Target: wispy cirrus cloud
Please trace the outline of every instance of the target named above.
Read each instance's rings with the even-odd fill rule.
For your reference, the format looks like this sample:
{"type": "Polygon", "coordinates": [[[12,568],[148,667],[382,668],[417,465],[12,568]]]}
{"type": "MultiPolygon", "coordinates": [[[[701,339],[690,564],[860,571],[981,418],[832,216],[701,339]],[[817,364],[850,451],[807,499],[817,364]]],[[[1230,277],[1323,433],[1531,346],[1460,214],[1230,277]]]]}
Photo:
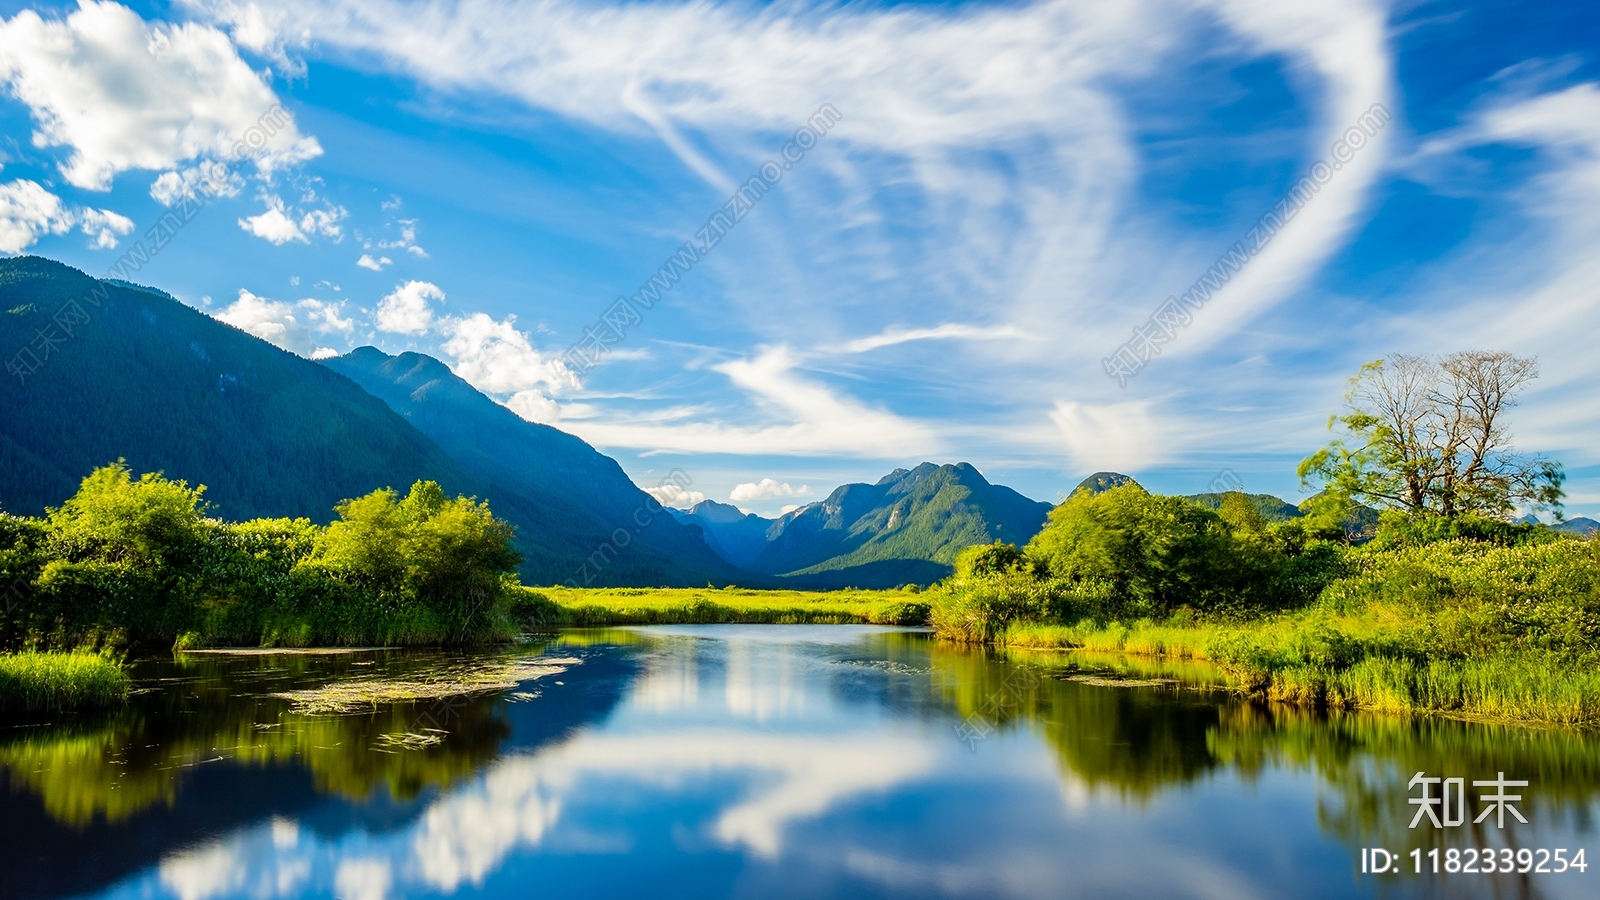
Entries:
{"type": "Polygon", "coordinates": [[[883,458],[937,455],[945,446],[933,427],[862,402],[798,372],[799,358],[785,345],[764,348],[754,355],[712,366],[755,405],[766,424],[729,423],[726,418],[707,416],[691,422],[662,421],[659,417],[612,417],[602,420],[576,420],[566,424],[573,433],[602,446],[632,448],[654,452],[861,456],[883,458]]]}

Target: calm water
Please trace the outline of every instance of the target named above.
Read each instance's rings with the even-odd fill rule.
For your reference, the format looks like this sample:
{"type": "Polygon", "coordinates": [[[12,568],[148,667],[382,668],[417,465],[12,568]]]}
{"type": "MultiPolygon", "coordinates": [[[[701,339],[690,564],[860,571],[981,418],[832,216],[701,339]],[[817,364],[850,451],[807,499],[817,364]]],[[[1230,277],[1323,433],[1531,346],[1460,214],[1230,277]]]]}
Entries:
{"type": "Polygon", "coordinates": [[[487,896],[492,897],[1366,897],[1600,897],[1595,817],[1600,797],[1600,740],[1579,734],[1360,716],[1321,717],[1244,703],[1196,685],[1211,673],[1057,655],[1004,659],[935,643],[919,632],[846,626],[701,627],[576,631],[505,654],[567,659],[565,670],[467,700],[394,703],[339,715],[301,715],[276,693],[356,680],[436,678],[465,662],[445,655],[373,651],[335,655],[189,656],[139,664],[139,695],[116,716],[0,724],[1,896],[142,898],[487,896]],[[1586,850],[1587,873],[1464,874],[1411,874],[1410,850],[1470,847],[1586,850]],[[1467,779],[1467,825],[1409,830],[1408,781],[1415,773],[1467,779]],[[1471,824],[1481,790],[1470,783],[1498,774],[1530,782],[1515,805],[1529,823],[1471,824]],[[1361,874],[1362,847],[1396,852],[1408,874],[1361,874]]]}

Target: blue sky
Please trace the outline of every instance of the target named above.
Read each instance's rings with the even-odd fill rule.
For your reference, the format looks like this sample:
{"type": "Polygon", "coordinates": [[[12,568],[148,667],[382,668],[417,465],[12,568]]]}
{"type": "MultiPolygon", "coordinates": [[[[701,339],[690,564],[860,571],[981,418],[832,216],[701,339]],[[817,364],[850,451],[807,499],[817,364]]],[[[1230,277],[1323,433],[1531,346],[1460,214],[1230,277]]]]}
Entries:
{"type": "Polygon", "coordinates": [[[229,194],[207,205],[135,278],[308,357],[365,345],[431,353],[526,417],[548,422],[597,444],[646,487],[681,468],[698,494],[766,513],[922,460],[971,462],[992,479],[1048,500],[1099,468],[1128,472],[1156,491],[1195,492],[1229,469],[1250,489],[1299,498],[1294,463],[1324,443],[1346,379],[1371,358],[1482,347],[1539,355],[1543,372],[1512,419],[1518,446],[1566,462],[1572,514],[1600,514],[1600,459],[1592,449],[1600,398],[1591,334],[1600,323],[1600,15],[1591,4],[1167,2],[808,4],[528,2],[184,2],[169,4],[0,4],[0,250],[51,255],[98,276],[166,211],[186,173],[218,158],[275,101],[293,113],[261,162],[233,165],[229,194]],[[620,294],[631,294],[825,103],[842,117],[594,369],[572,371],[560,359],[620,294]],[[1283,197],[1375,103],[1393,114],[1125,388],[1102,365],[1165,298],[1182,292],[1283,197]]]}

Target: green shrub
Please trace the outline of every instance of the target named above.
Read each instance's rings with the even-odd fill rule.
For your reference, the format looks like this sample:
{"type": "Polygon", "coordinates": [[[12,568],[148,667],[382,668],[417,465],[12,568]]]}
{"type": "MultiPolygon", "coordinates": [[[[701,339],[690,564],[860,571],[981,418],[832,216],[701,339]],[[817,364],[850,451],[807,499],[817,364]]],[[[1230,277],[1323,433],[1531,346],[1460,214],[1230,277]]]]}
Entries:
{"type": "Polygon", "coordinates": [[[917,601],[906,601],[891,605],[871,618],[874,624],[909,626],[919,626],[928,624],[932,606],[928,603],[917,601]]]}

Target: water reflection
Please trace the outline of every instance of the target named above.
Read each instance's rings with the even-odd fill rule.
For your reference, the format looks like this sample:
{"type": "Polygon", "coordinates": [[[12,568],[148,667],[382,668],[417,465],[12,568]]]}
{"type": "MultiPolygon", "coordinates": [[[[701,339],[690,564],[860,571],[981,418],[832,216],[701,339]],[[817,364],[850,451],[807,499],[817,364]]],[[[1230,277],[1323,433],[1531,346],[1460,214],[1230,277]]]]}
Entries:
{"type": "Polygon", "coordinates": [[[0,731],[0,766],[11,789],[0,800],[0,836],[24,863],[0,875],[0,895],[212,898],[318,896],[382,899],[423,894],[523,896],[535,889],[595,896],[1074,896],[1594,896],[1596,876],[1361,876],[1360,848],[1592,845],[1600,778],[1600,743],[1588,735],[1354,715],[1318,716],[1244,703],[1212,688],[1218,676],[1203,667],[1041,654],[1009,658],[938,644],[913,631],[836,626],[706,627],[570,631],[550,646],[507,650],[580,658],[567,672],[449,706],[444,728],[422,734],[442,713],[424,704],[387,704],[353,716],[300,716],[269,694],[351,678],[423,678],[463,661],[436,654],[371,653],[308,657],[186,658],[141,666],[142,695],[112,717],[24,725],[0,731]],[[1411,831],[1406,781],[1416,772],[1526,778],[1525,827],[1411,831]]]}

